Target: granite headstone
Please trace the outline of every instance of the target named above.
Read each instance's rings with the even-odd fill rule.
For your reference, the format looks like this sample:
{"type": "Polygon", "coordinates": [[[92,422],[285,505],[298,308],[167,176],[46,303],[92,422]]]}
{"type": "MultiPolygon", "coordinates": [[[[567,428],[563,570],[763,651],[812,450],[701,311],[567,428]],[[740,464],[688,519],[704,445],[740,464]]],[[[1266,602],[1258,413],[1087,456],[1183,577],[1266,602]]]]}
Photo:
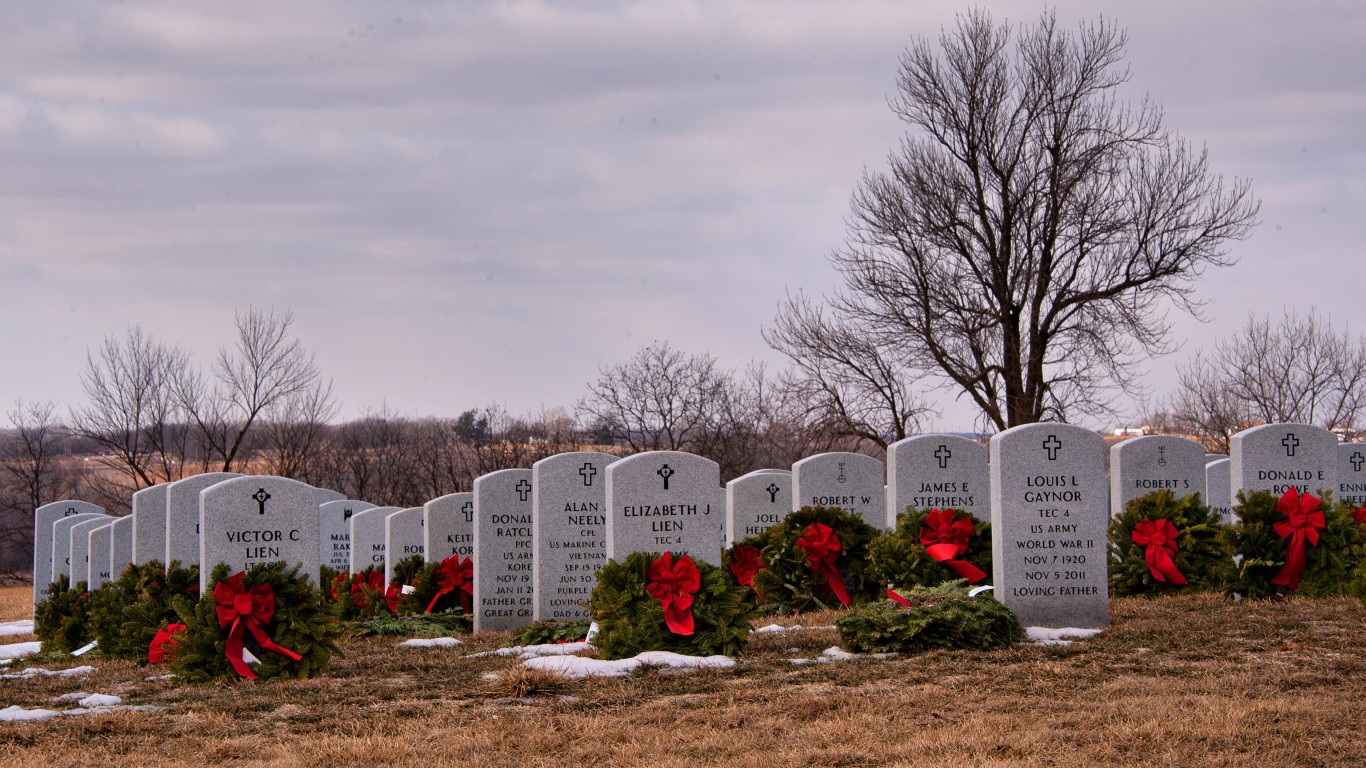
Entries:
{"type": "Polygon", "coordinates": [[[425,562],[424,548],[425,536],[424,507],[413,507],[392,512],[385,517],[385,585],[392,584],[395,578],[395,567],[401,562],[411,557],[420,557],[425,562]]]}
{"type": "Polygon", "coordinates": [[[956,435],[928,434],[909,437],[891,444],[888,448],[887,520],[882,526],[890,529],[895,526],[897,518],[911,506],[923,512],[933,509],[958,509],[969,513],[981,520],[989,520],[988,447],[973,440],[956,435]]]}
{"type": "Polygon", "coordinates": [[[113,517],[104,516],[75,524],[70,529],[68,534],[70,541],[70,580],[73,585],[86,581],[88,590],[90,560],[89,533],[96,528],[112,523],[113,517]]]}
{"type": "Polygon", "coordinates": [[[1239,492],[1269,491],[1278,498],[1293,486],[1302,494],[1307,493],[1317,495],[1337,489],[1336,470],[1339,462],[1337,437],[1330,431],[1304,424],[1274,423],[1251,428],[1235,434],[1231,438],[1231,473],[1230,495],[1235,500],[1239,492]]]}
{"type": "Polygon", "coordinates": [[[532,624],[534,609],[534,549],[532,537],[532,471],[528,469],[506,469],[481,476],[474,481],[474,517],[473,534],[476,556],[473,571],[474,605],[473,632],[516,629],[532,624]]]}
{"type": "Polygon", "coordinates": [[[240,477],[238,473],[212,472],[191,476],[168,484],[166,494],[165,524],[166,538],[166,550],[162,557],[165,563],[179,562],[181,568],[200,565],[201,537],[201,524],[200,495],[201,491],[223,481],[240,477]]]}
{"type": "Polygon", "coordinates": [[[141,565],[154,560],[166,565],[166,531],[167,515],[166,498],[169,484],[164,483],[141,489],[132,495],[133,539],[134,563],[141,565]]]}
{"type": "Polygon", "coordinates": [[[1199,494],[1204,501],[1206,482],[1206,465],[1204,448],[1199,443],[1183,438],[1164,435],[1147,435],[1122,441],[1110,447],[1110,492],[1111,514],[1116,517],[1122,514],[1130,501],[1160,490],[1168,490],[1177,498],[1199,494]]]}
{"type": "Polygon", "coordinates": [[[111,564],[115,578],[122,574],[126,567],[133,562],[133,518],[129,515],[117,519],[114,524],[111,543],[111,564]]]}
{"type": "Polygon", "coordinates": [[[350,519],[355,514],[374,508],[376,506],[366,502],[342,499],[319,504],[320,556],[321,564],[340,573],[350,571],[350,519]]]}
{"type": "Polygon", "coordinates": [[[385,565],[385,555],[384,522],[387,515],[403,508],[392,506],[384,506],[371,508],[355,512],[350,519],[350,573],[357,574],[373,566],[383,571],[385,565]]]}
{"type": "Polygon", "coordinates": [[[445,495],[427,502],[424,506],[424,514],[426,538],[425,545],[426,556],[429,562],[439,562],[456,554],[463,560],[473,556],[473,530],[474,508],[473,495],[470,491],[445,495]]]}
{"type": "Polygon", "coordinates": [[[642,452],[614,462],[607,467],[607,556],[619,562],[634,552],[671,552],[676,556],[687,553],[693,560],[720,566],[725,539],[725,521],[724,492],[720,484],[720,469],[716,462],[690,453],[673,451],[642,452]]]}
{"type": "MultiPolygon", "coordinates": [[[[95,519],[106,519],[110,517],[102,513],[81,513],[57,519],[52,525],[51,541],[52,545],[52,581],[63,575],[69,578],[73,575],[72,568],[72,543],[71,530],[75,525],[95,519]]],[[[70,584],[73,588],[76,582],[72,580],[70,584]]]]}
{"type": "Polygon", "coordinates": [[[93,591],[113,579],[112,548],[112,536],[114,523],[111,522],[91,529],[87,534],[88,540],[87,550],[88,566],[88,589],[93,591]]]}
{"type": "Polygon", "coordinates": [[[1339,443],[1338,448],[1337,484],[1335,489],[1334,500],[1346,503],[1355,508],[1366,506],[1366,443],[1339,443]]]}
{"type": "Polygon", "coordinates": [[[532,465],[533,534],[535,557],[533,561],[533,581],[535,588],[534,620],[572,620],[590,617],[586,603],[596,582],[595,574],[606,561],[606,468],[618,458],[601,452],[569,452],[542,459],[532,465]]]}
{"type": "MultiPolygon", "coordinates": [[[[319,579],[319,523],[318,506],[313,486],[291,479],[272,476],[244,476],[223,480],[200,491],[200,524],[203,532],[199,554],[201,594],[207,594],[209,578],[214,567],[221,563],[227,564],[229,575],[258,564],[284,562],[287,567],[301,565],[301,573],[317,584],[319,579]]],[[[176,491],[173,486],[170,498],[174,501],[176,491]]]]}
{"type": "Polygon", "coordinates": [[[796,462],[792,468],[792,512],[807,506],[837,507],[860,516],[868,524],[879,529],[887,528],[885,473],[883,462],[875,458],[851,452],[831,452],[814,455],[796,462]]]}
{"type": "Polygon", "coordinates": [[[53,558],[54,543],[53,534],[53,524],[61,519],[82,514],[105,515],[105,510],[97,505],[88,502],[71,500],[50,503],[39,507],[34,512],[34,550],[33,573],[34,605],[46,600],[48,587],[54,579],[53,558]]]}
{"type": "Polygon", "coordinates": [[[1232,499],[1230,495],[1230,487],[1231,481],[1230,470],[1231,460],[1227,458],[1221,458],[1208,462],[1205,467],[1206,483],[1206,494],[1205,499],[1206,505],[1214,510],[1220,517],[1220,521],[1225,524],[1231,524],[1235,522],[1232,507],[1232,499]]]}
{"type": "Polygon", "coordinates": [[[726,506],[726,533],[725,546],[730,547],[741,541],[758,535],[773,526],[781,523],[792,509],[792,479],[790,471],[769,469],[760,469],[730,480],[725,486],[726,506]]]}
{"type": "Polygon", "coordinates": [[[326,503],[336,501],[346,500],[346,495],[331,489],[315,487],[315,493],[318,505],[326,503]]]}

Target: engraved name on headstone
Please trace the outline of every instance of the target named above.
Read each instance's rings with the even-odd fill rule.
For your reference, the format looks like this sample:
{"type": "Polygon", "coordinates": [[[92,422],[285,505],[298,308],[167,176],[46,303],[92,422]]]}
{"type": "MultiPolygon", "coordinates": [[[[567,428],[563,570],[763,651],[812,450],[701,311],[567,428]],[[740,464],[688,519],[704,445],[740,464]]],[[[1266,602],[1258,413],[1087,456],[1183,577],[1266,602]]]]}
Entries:
{"type": "Polygon", "coordinates": [[[401,562],[411,557],[420,557],[425,562],[424,548],[425,536],[424,507],[414,507],[392,512],[385,517],[385,550],[386,554],[385,573],[385,585],[392,584],[395,578],[395,567],[401,562]]]}
{"type": "Polygon", "coordinates": [[[595,575],[606,561],[606,468],[618,458],[601,452],[570,452],[542,459],[532,465],[533,533],[536,554],[533,564],[535,591],[534,620],[571,620],[590,617],[586,604],[596,580],[595,575]]]}
{"type": "Polygon", "coordinates": [[[56,521],[81,514],[104,515],[106,511],[97,505],[85,501],[66,500],[51,503],[38,507],[34,512],[33,602],[35,606],[47,599],[48,586],[54,581],[53,556],[54,547],[53,526],[56,521]]]}
{"type": "Polygon", "coordinates": [[[814,455],[796,462],[792,468],[792,512],[807,506],[837,507],[860,516],[868,524],[879,529],[887,528],[885,473],[883,462],[875,458],[851,452],[832,452],[814,455]]]}
{"type": "Polygon", "coordinates": [[[241,477],[238,473],[222,472],[212,472],[192,476],[167,484],[165,513],[166,550],[161,557],[164,563],[178,562],[183,569],[194,565],[200,565],[201,535],[200,493],[205,489],[225,480],[241,477]]]}
{"type": "Polygon", "coordinates": [[[91,529],[87,534],[88,542],[87,552],[88,566],[88,589],[93,591],[113,579],[112,550],[112,536],[114,523],[111,522],[91,529]]]}
{"type": "Polygon", "coordinates": [[[474,632],[515,629],[532,624],[534,609],[534,549],[532,525],[532,471],[528,469],[506,469],[481,476],[474,481],[474,518],[473,533],[476,556],[473,571],[474,632]]]}
{"type": "Polygon", "coordinates": [[[687,553],[693,560],[720,566],[725,537],[724,492],[720,484],[720,469],[716,462],[690,453],[674,451],[642,452],[619,460],[607,466],[607,556],[619,562],[634,552],[671,552],[676,556],[687,553]]]}
{"type": "Polygon", "coordinates": [[[1231,460],[1227,458],[1219,458],[1206,464],[1205,470],[1206,480],[1206,505],[1213,509],[1220,517],[1220,521],[1224,524],[1231,524],[1235,522],[1232,507],[1232,499],[1230,495],[1231,478],[1230,473],[1231,460]]]}
{"type": "Polygon", "coordinates": [[[463,561],[473,555],[473,528],[474,508],[473,495],[470,491],[445,495],[427,502],[424,506],[425,529],[426,534],[425,553],[429,562],[440,562],[456,554],[463,561]]]}
{"type": "Polygon", "coordinates": [[[988,447],[973,440],[955,435],[928,434],[910,437],[891,444],[888,449],[887,519],[882,527],[894,528],[898,516],[904,514],[909,506],[924,511],[935,509],[960,509],[982,520],[989,520],[988,447]]]}
{"type": "Polygon", "coordinates": [[[395,506],[382,506],[355,512],[350,519],[350,571],[353,575],[374,566],[383,572],[386,564],[384,530],[384,521],[388,514],[403,509],[395,506]]]}
{"type": "MultiPolygon", "coordinates": [[[[207,594],[209,576],[218,563],[227,563],[230,575],[261,563],[283,562],[290,567],[300,564],[301,572],[317,584],[319,577],[319,516],[313,486],[291,479],[272,476],[243,476],[224,480],[200,491],[201,528],[203,532],[199,556],[201,594],[207,594]]],[[[174,500],[176,491],[173,486],[170,499],[174,500]]]]}
{"type": "Polygon", "coordinates": [[[743,475],[728,482],[725,487],[727,524],[725,545],[729,547],[741,541],[758,535],[773,526],[781,523],[792,510],[792,478],[790,470],[762,469],[743,475]]]}
{"type": "Polygon", "coordinates": [[[1303,493],[1318,495],[1336,489],[1336,470],[1339,462],[1337,437],[1327,430],[1304,424],[1278,423],[1259,426],[1234,434],[1231,439],[1231,477],[1230,494],[1235,501],[1239,492],[1269,491],[1278,498],[1293,486],[1303,493]]]}
{"type": "Polygon", "coordinates": [[[133,537],[134,563],[141,565],[154,560],[166,565],[166,539],[167,509],[166,500],[169,484],[164,483],[141,489],[133,494],[132,499],[133,537]]]}
{"type": "Polygon", "coordinates": [[[52,581],[63,575],[69,577],[72,588],[76,583],[76,579],[70,579],[73,575],[72,562],[72,539],[71,532],[74,526],[95,519],[111,519],[101,511],[100,513],[80,513],[60,518],[53,522],[51,535],[52,549],[52,581]]]}
{"type": "Polygon", "coordinates": [[[375,505],[361,501],[341,499],[319,504],[320,556],[322,564],[340,573],[349,571],[351,546],[350,531],[350,521],[353,515],[374,508],[375,505]]]}
{"type": "Polygon", "coordinates": [[[1122,441],[1110,447],[1110,496],[1112,517],[1121,515],[1130,501],[1160,490],[1170,491],[1177,498],[1198,494],[1204,499],[1206,482],[1205,450],[1199,443],[1183,438],[1164,435],[1148,435],[1122,441]]]}
{"type": "Polygon", "coordinates": [[[1354,507],[1366,506],[1366,443],[1340,443],[1337,447],[1338,452],[1337,481],[1333,500],[1349,504],[1354,507]]]}
{"type": "Polygon", "coordinates": [[[1013,427],[990,438],[990,481],[994,584],[994,596],[1015,611],[1025,626],[1095,628],[1108,626],[1107,526],[1110,522],[1104,439],[1096,432],[1065,424],[1045,423],[1013,427]]]}

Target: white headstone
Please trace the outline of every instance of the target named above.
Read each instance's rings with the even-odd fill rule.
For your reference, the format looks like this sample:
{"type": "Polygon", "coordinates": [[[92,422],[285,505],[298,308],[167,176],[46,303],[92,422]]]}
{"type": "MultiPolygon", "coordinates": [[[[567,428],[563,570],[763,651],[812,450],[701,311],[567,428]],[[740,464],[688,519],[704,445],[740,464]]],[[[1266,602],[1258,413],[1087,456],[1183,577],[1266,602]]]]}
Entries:
{"type": "Polygon", "coordinates": [[[389,513],[385,518],[385,551],[386,555],[385,574],[385,585],[393,584],[395,577],[395,567],[404,560],[413,557],[421,557],[425,563],[424,546],[425,539],[424,512],[423,507],[414,507],[389,513]]]}
{"type": "Polygon", "coordinates": [[[656,451],[636,454],[616,461],[607,467],[607,556],[619,562],[634,552],[671,552],[676,556],[687,553],[694,561],[706,562],[719,567],[724,546],[724,492],[720,485],[720,471],[717,462],[690,453],[673,451],[656,451]]]}
{"type": "Polygon", "coordinates": [[[1235,501],[1239,492],[1269,491],[1278,498],[1293,486],[1302,494],[1307,493],[1316,495],[1336,489],[1336,471],[1338,464],[1338,439],[1332,432],[1311,425],[1281,423],[1262,425],[1234,434],[1231,439],[1231,496],[1235,501]]]}
{"type": "Polygon", "coordinates": [[[456,554],[463,560],[473,556],[473,529],[474,509],[473,494],[468,492],[450,494],[431,500],[424,505],[424,529],[426,533],[425,552],[429,562],[440,562],[456,554]]]}
{"type": "Polygon", "coordinates": [[[773,526],[781,523],[792,509],[792,473],[784,470],[762,469],[743,475],[728,482],[725,487],[727,524],[725,546],[730,547],[741,541],[758,535],[773,526]]]}
{"type": "Polygon", "coordinates": [[[1111,514],[1116,517],[1122,514],[1130,501],[1160,490],[1168,490],[1177,498],[1198,494],[1204,499],[1206,483],[1205,449],[1198,443],[1184,438],[1162,435],[1148,435],[1125,440],[1110,447],[1111,514]]]}
{"type": "Polygon", "coordinates": [[[52,525],[51,541],[52,545],[52,573],[51,580],[55,582],[58,577],[64,575],[70,579],[70,585],[73,589],[77,580],[71,579],[73,575],[72,562],[72,542],[71,531],[75,525],[95,519],[109,519],[102,513],[80,513],[56,519],[52,525]]]}
{"type": "Polygon", "coordinates": [[[114,578],[112,559],[112,535],[114,523],[112,522],[91,529],[87,534],[88,590],[93,591],[114,578]]]}
{"type": "Polygon", "coordinates": [[[346,572],[350,570],[350,519],[355,514],[374,508],[376,506],[367,502],[341,499],[325,502],[319,505],[320,544],[320,560],[323,565],[339,572],[346,572]]]}
{"type": "Polygon", "coordinates": [[[1348,504],[1355,508],[1366,506],[1366,443],[1339,443],[1338,448],[1338,478],[1334,499],[1348,504]]]}
{"type": "Polygon", "coordinates": [[[225,480],[201,490],[199,504],[202,535],[199,557],[201,594],[207,594],[209,578],[216,564],[227,563],[230,575],[258,564],[283,562],[288,566],[302,565],[301,572],[317,584],[319,579],[319,523],[318,508],[313,486],[287,478],[270,476],[243,476],[225,480]]]}
{"type": "MultiPolygon", "coordinates": [[[[168,566],[173,562],[178,562],[182,568],[200,565],[201,535],[200,492],[223,481],[242,476],[236,473],[212,472],[188,477],[167,485],[165,518],[166,550],[162,559],[168,566]]],[[[204,581],[204,575],[201,568],[201,581],[204,581]]]]}
{"type": "Polygon", "coordinates": [[[1219,514],[1221,523],[1228,524],[1235,522],[1232,507],[1232,500],[1230,494],[1230,469],[1231,459],[1223,458],[1209,462],[1205,467],[1206,481],[1206,505],[1219,514]]]}
{"type": "Polygon", "coordinates": [[[141,565],[154,560],[166,564],[166,499],[168,484],[164,483],[144,488],[134,493],[132,497],[133,539],[133,554],[135,563],[141,565]]]}
{"type": "Polygon", "coordinates": [[[387,515],[403,508],[393,506],[382,506],[354,512],[350,520],[350,572],[354,574],[373,566],[383,571],[386,562],[385,553],[384,522],[387,515]]]}
{"type": "Polygon", "coordinates": [[[34,512],[35,527],[34,531],[33,598],[34,606],[46,600],[48,587],[55,579],[53,564],[54,549],[53,526],[58,520],[83,514],[104,515],[106,511],[97,505],[82,501],[66,500],[51,503],[38,507],[34,512]]]}
{"type": "Polygon", "coordinates": [[[534,608],[534,549],[532,537],[532,472],[528,469],[506,469],[481,476],[474,481],[474,545],[476,556],[473,571],[474,607],[473,632],[516,629],[532,624],[534,608]]]}
{"type": "Polygon", "coordinates": [[[346,500],[346,495],[337,491],[324,488],[319,488],[315,487],[315,493],[317,501],[319,505],[330,502],[346,500]]]}
{"type": "Polygon", "coordinates": [[[618,457],[598,452],[571,452],[548,457],[537,462],[532,466],[533,536],[535,551],[533,569],[535,600],[533,619],[573,620],[590,617],[586,605],[596,581],[595,574],[606,561],[606,468],[618,457]]]}
{"type": "Polygon", "coordinates": [[[112,523],[113,517],[102,516],[78,523],[71,527],[68,534],[70,540],[69,544],[70,554],[69,561],[71,571],[69,575],[73,586],[81,582],[87,582],[87,590],[92,589],[88,586],[90,561],[89,538],[89,533],[96,528],[112,523]]]}
{"type": "Polygon", "coordinates": [[[129,564],[133,563],[133,518],[129,515],[117,519],[114,524],[111,543],[111,565],[113,570],[114,578],[118,578],[129,564]]]}
{"type": "Polygon", "coordinates": [[[887,527],[885,476],[884,465],[880,460],[860,454],[847,452],[832,452],[814,455],[799,461],[792,466],[793,479],[792,512],[807,506],[837,507],[859,516],[871,526],[882,529],[887,527]]]}
{"type": "Polygon", "coordinates": [[[883,527],[893,528],[897,520],[910,506],[922,511],[934,509],[957,509],[965,511],[982,520],[989,520],[988,453],[987,447],[973,440],[954,435],[929,434],[910,437],[891,444],[888,449],[887,519],[883,527]]]}

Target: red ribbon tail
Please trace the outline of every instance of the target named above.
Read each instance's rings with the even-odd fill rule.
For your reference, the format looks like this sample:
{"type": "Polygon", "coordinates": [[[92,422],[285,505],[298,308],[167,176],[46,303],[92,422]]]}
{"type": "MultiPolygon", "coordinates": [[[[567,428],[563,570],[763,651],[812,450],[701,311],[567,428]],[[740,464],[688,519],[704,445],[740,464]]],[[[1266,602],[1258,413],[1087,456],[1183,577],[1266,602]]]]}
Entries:
{"type": "Polygon", "coordinates": [[[887,595],[889,599],[907,608],[911,607],[910,601],[896,592],[896,591],[889,586],[887,590],[887,595]]]}
{"type": "Polygon", "coordinates": [[[1296,531],[1287,543],[1286,563],[1276,576],[1272,579],[1271,583],[1288,587],[1293,592],[1299,589],[1301,582],[1301,576],[1306,560],[1304,539],[1301,531],[1296,531]]]}
{"type": "Polygon", "coordinates": [[[253,680],[257,679],[255,674],[243,658],[243,624],[240,616],[234,620],[229,633],[225,649],[225,655],[233,668],[240,676],[253,680]]]}
{"type": "Polygon", "coordinates": [[[821,572],[826,576],[827,584],[843,606],[849,606],[851,602],[846,586],[836,569],[829,562],[822,562],[821,572]]]}
{"type": "Polygon", "coordinates": [[[301,660],[301,656],[295,652],[277,644],[267,635],[254,618],[249,618],[246,625],[263,650],[268,650],[287,657],[293,660],[297,661],[301,660]]]}
{"type": "Polygon", "coordinates": [[[679,609],[671,605],[664,608],[664,616],[667,627],[675,634],[689,636],[694,633],[694,620],[690,609],[679,609]]]}
{"type": "Polygon", "coordinates": [[[974,584],[986,578],[986,573],[969,562],[964,560],[947,560],[942,563],[951,569],[961,577],[965,579],[970,583],[974,584]]]}
{"type": "Polygon", "coordinates": [[[1186,579],[1176,566],[1174,561],[1166,551],[1160,551],[1157,557],[1157,567],[1160,572],[1165,575],[1167,580],[1176,585],[1185,585],[1188,583],[1186,579]]]}
{"type": "Polygon", "coordinates": [[[432,599],[427,607],[425,612],[428,614],[432,613],[439,599],[445,595],[453,591],[453,586],[448,585],[439,590],[432,599]]]}

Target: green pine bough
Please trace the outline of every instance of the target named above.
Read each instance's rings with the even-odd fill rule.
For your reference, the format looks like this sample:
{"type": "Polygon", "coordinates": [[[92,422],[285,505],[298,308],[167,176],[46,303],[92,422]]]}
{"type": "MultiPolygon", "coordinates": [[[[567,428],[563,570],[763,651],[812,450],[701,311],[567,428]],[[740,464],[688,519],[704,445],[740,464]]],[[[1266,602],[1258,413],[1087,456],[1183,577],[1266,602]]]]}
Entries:
{"type": "Polygon", "coordinates": [[[39,604],[34,610],[34,634],[40,639],[43,653],[69,653],[83,646],[93,639],[89,618],[91,602],[84,582],[78,582],[73,589],[66,574],[58,576],[48,587],[48,599],[39,604]]]}
{"type": "Polygon", "coordinates": [[[1247,494],[1239,492],[1234,509],[1236,521],[1225,533],[1227,545],[1239,559],[1236,576],[1228,591],[1249,598],[1285,597],[1294,594],[1309,596],[1353,595],[1366,599],[1366,546],[1360,526],[1354,521],[1350,506],[1333,502],[1330,494],[1325,494],[1321,506],[1326,525],[1320,531],[1317,545],[1305,544],[1305,562],[1299,589],[1293,592],[1286,586],[1271,583],[1286,563],[1288,540],[1275,531],[1275,524],[1288,519],[1278,508],[1280,498],[1265,490],[1247,494]]]}
{"type": "Polygon", "coordinates": [[[970,598],[969,587],[964,580],[955,580],[932,586],[918,586],[908,590],[896,590],[911,606],[904,607],[890,600],[884,600],[857,608],[836,621],[843,647],[850,651],[862,653],[917,652],[940,648],[988,649],[1002,647],[1024,639],[1025,631],[1015,614],[1007,607],[985,593],[970,598]]]}
{"type": "Polygon", "coordinates": [[[104,585],[92,595],[91,621],[94,637],[98,642],[100,651],[107,656],[135,661],[141,664],[147,664],[149,646],[157,632],[179,620],[172,604],[175,597],[197,598],[199,573],[197,566],[183,568],[174,560],[168,570],[158,559],[141,564],[129,564],[117,579],[104,585]]]}
{"type": "MultiPolygon", "coordinates": [[[[879,585],[894,585],[898,587],[932,586],[962,578],[950,567],[932,557],[921,540],[921,532],[930,511],[909,507],[898,517],[896,526],[889,532],[874,539],[868,546],[871,578],[879,585]]],[[[992,571],[991,525],[960,509],[949,509],[955,521],[965,518],[971,522],[972,533],[967,542],[967,551],[954,559],[968,562],[983,572],[986,577],[979,583],[989,583],[992,571]]]]}
{"type": "Polygon", "coordinates": [[[796,613],[840,607],[841,603],[829,587],[827,578],[809,565],[807,554],[798,544],[798,539],[817,522],[829,527],[839,539],[841,547],[836,566],[853,605],[874,600],[886,587],[874,573],[868,555],[870,544],[880,535],[878,530],[865,522],[857,515],[835,507],[809,506],[789,514],[782,523],[745,542],[760,547],[762,568],[754,577],[753,585],[765,610],[781,613],[796,613]]]}
{"type": "Polygon", "coordinates": [[[1159,490],[1130,501],[1121,515],[1113,519],[1108,528],[1109,584],[1110,594],[1116,596],[1165,594],[1180,591],[1219,591],[1227,588],[1237,575],[1224,528],[1217,512],[1204,504],[1199,494],[1178,498],[1169,490],[1159,490]],[[1164,580],[1156,579],[1148,565],[1147,556],[1149,546],[1134,542],[1134,530],[1145,521],[1169,521],[1177,532],[1176,551],[1168,554],[1176,569],[1188,582],[1181,586],[1164,575],[1164,580]]]}
{"type": "Polygon", "coordinates": [[[585,618],[571,621],[549,620],[538,621],[518,631],[507,646],[519,646],[579,642],[585,639],[590,627],[590,621],[585,618]]]}
{"type": "Polygon", "coordinates": [[[627,658],[645,651],[661,650],[696,656],[733,655],[739,652],[748,637],[752,612],[745,602],[745,589],[736,585],[722,569],[703,562],[694,562],[700,574],[700,587],[693,600],[691,609],[695,633],[686,636],[673,633],[667,625],[661,604],[647,592],[649,567],[660,554],[636,552],[621,562],[609,560],[597,574],[597,582],[590,599],[590,607],[600,629],[593,642],[607,658],[627,658]]]}
{"type": "MultiPolygon", "coordinates": [[[[256,565],[246,571],[243,586],[246,591],[263,584],[268,584],[274,596],[275,608],[273,616],[262,628],[270,640],[302,657],[297,661],[261,648],[250,632],[243,632],[243,646],[260,661],[251,668],[260,681],[278,678],[306,679],[326,672],[332,654],[341,652],[335,643],[341,632],[333,607],[325,605],[311,575],[303,573],[299,565],[288,568],[281,562],[256,565]]],[[[214,587],[231,576],[227,565],[219,564],[211,572],[206,593],[196,602],[179,596],[172,603],[186,629],[174,635],[175,644],[171,649],[171,669],[178,679],[193,683],[204,683],[219,679],[240,680],[226,656],[230,627],[219,627],[214,587]]]]}

